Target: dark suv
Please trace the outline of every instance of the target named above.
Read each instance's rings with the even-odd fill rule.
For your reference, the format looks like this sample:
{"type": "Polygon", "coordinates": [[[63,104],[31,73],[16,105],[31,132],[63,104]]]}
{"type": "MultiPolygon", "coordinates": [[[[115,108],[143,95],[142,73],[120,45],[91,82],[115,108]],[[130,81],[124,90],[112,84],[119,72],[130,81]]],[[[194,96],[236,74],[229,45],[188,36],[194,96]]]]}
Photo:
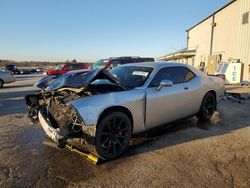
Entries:
{"type": "Polygon", "coordinates": [[[154,58],[149,58],[133,57],[111,57],[108,59],[103,59],[99,60],[93,64],[92,69],[104,69],[109,70],[115,67],[116,66],[124,64],[132,63],[147,62],[153,62],[155,61],[154,58]]]}
{"type": "Polygon", "coordinates": [[[6,67],[5,68],[10,71],[11,71],[15,74],[20,74],[20,70],[16,67],[17,66],[12,64],[10,65],[6,65],[6,67]]]}

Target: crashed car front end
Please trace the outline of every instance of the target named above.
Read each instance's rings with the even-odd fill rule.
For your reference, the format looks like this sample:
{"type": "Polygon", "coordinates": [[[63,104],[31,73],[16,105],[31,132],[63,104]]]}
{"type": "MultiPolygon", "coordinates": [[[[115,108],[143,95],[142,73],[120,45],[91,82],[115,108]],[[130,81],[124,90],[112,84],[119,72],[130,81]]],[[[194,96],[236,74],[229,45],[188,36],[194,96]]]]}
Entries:
{"type": "MultiPolygon", "coordinates": [[[[28,107],[28,116],[32,123],[40,123],[46,134],[50,138],[57,143],[58,147],[63,148],[67,145],[73,145],[92,151],[94,143],[96,130],[96,124],[86,124],[72,103],[78,99],[87,97],[91,97],[95,95],[117,91],[122,91],[123,89],[121,86],[113,84],[116,82],[115,78],[110,77],[105,71],[99,70],[88,73],[87,76],[80,77],[83,81],[79,85],[79,87],[72,87],[67,81],[63,80],[54,80],[54,87],[52,83],[49,90],[48,88],[26,96],[26,103],[28,107]],[[89,84],[98,79],[105,79],[110,81],[110,83],[106,85],[98,86],[93,85],[89,86],[89,84]],[[62,82],[67,83],[67,85],[60,83],[62,82]]],[[[70,82],[75,78],[70,78],[70,82]]],[[[79,79],[78,77],[75,79],[79,79]]]]}
{"type": "Polygon", "coordinates": [[[28,116],[33,123],[41,122],[40,123],[46,134],[48,136],[57,143],[58,147],[63,148],[72,141],[77,139],[81,144],[88,145],[92,145],[94,141],[95,131],[95,125],[87,126],[78,114],[74,107],[66,102],[76,99],[80,97],[74,93],[69,93],[68,89],[67,91],[61,91],[53,93],[42,92],[26,96],[26,102],[28,106],[29,110],[28,116]]]}

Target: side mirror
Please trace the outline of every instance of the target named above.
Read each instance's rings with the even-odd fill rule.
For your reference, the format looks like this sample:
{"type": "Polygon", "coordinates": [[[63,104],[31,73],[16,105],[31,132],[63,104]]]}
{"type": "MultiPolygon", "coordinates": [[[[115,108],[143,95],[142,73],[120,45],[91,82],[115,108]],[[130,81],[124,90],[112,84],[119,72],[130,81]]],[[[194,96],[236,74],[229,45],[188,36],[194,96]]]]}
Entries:
{"type": "Polygon", "coordinates": [[[172,87],[173,86],[173,82],[169,80],[163,80],[159,83],[161,84],[157,87],[157,91],[159,91],[163,88],[161,87],[172,87]]]}

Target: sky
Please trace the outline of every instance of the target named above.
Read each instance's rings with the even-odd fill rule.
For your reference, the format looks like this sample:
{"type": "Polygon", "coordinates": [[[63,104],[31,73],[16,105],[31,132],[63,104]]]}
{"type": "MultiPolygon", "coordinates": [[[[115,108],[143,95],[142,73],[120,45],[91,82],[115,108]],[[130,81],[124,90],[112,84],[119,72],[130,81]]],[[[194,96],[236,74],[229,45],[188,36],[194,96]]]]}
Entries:
{"type": "Polygon", "coordinates": [[[0,0],[0,59],[7,59],[19,61],[63,61],[75,59],[78,61],[95,61],[99,59],[117,56],[159,57],[182,48],[186,47],[186,30],[209,15],[229,1],[230,0],[140,0],[0,0]]]}

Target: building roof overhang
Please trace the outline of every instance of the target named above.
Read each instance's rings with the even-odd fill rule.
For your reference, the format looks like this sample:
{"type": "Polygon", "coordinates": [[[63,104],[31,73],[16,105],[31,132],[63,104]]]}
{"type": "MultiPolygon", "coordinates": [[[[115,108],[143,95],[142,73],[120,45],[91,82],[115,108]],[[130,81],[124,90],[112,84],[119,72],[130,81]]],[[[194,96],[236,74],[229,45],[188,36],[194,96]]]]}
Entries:
{"type": "Polygon", "coordinates": [[[157,58],[157,60],[164,61],[168,61],[180,59],[185,58],[189,58],[195,56],[196,53],[196,49],[185,49],[187,48],[180,50],[176,52],[171,53],[161,57],[157,58]]]}

